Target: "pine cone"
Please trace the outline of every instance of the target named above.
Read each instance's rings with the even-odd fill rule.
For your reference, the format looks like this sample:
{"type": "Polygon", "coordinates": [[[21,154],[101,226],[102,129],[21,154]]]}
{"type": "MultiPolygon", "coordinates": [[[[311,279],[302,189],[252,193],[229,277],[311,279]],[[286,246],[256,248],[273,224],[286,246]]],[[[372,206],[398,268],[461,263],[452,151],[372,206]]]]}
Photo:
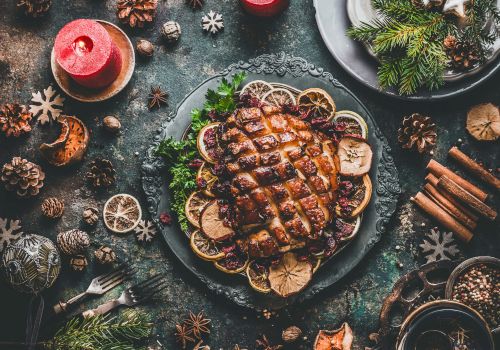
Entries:
{"type": "Polygon", "coordinates": [[[88,207],[86,208],[85,208],[82,214],[84,222],[87,224],[92,226],[96,224],[99,218],[99,212],[97,208],[93,207],[88,207]]]}
{"type": "Polygon", "coordinates": [[[412,149],[415,145],[420,153],[427,152],[431,150],[435,145],[437,137],[436,130],[436,125],[432,122],[430,117],[426,117],[414,112],[411,116],[403,118],[402,124],[398,131],[398,140],[402,145],[403,148],[412,149]]]}
{"type": "Polygon", "coordinates": [[[1,180],[4,184],[6,189],[9,191],[16,191],[17,195],[21,197],[30,196],[34,196],[38,194],[41,187],[43,187],[45,175],[40,166],[19,157],[14,157],[12,161],[3,165],[1,176],[1,180]]]}
{"type": "Polygon", "coordinates": [[[116,255],[114,251],[110,248],[105,246],[102,246],[94,252],[95,257],[97,262],[104,265],[105,264],[110,264],[116,261],[116,255]]]}
{"type": "Polygon", "coordinates": [[[30,16],[35,18],[40,17],[46,14],[50,8],[52,0],[19,0],[16,6],[24,8],[25,15],[30,16]]]}
{"type": "Polygon", "coordinates": [[[22,134],[30,132],[31,130],[30,122],[32,118],[32,116],[25,105],[13,104],[6,104],[0,108],[0,130],[8,137],[13,136],[18,137],[22,134]]]}
{"type": "Polygon", "coordinates": [[[86,175],[87,178],[92,184],[95,188],[109,187],[113,185],[116,181],[116,172],[114,169],[113,165],[109,160],[103,159],[96,159],[91,162],[89,171],[86,175]]]}
{"type": "Polygon", "coordinates": [[[468,70],[472,68],[481,61],[481,57],[479,53],[478,47],[473,43],[461,41],[457,41],[457,39],[449,35],[445,40],[444,45],[446,54],[449,59],[448,66],[453,69],[460,72],[468,70]]]}
{"type": "Polygon", "coordinates": [[[50,197],[45,199],[42,203],[41,208],[42,214],[46,217],[50,219],[53,219],[60,218],[63,214],[65,206],[64,207],[64,202],[55,197],[50,197]]]}
{"type": "Polygon", "coordinates": [[[70,267],[75,271],[80,272],[84,270],[88,265],[88,261],[86,257],[83,255],[78,255],[71,258],[69,264],[70,262],[70,267]]]}
{"type": "Polygon", "coordinates": [[[90,244],[90,239],[89,235],[85,232],[77,229],[73,229],[68,231],[59,233],[57,236],[57,242],[58,246],[62,253],[71,256],[77,255],[83,253],[90,244]]]}
{"type": "Polygon", "coordinates": [[[152,22],[156,13],[157,4],[157,0],[118,0],[117,7],[117,15],[120,20],[124,23],[128,23],[132,28],[137,26],[141,28],[144,26],[144,22],[152,22]]]}

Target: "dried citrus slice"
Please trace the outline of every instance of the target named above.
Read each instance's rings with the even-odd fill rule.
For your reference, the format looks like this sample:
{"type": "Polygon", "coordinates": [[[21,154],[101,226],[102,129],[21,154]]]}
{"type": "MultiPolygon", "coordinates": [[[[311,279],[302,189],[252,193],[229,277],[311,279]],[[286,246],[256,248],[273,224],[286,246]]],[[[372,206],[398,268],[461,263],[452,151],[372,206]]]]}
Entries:
{"type": "Polygon", "coordinates": [[[273,88],[271,85],[264,81],[260,80],[255,80],[251,82],[244,86],[240,93],[240,95],[246,94],[250,94],[253,97],[260,99],[268,92],[272,90],[273,88]]]}
{"type": "Polygon", "coordinates": [[[250,286],[257,291],[263,293],[269,293],[271,290],[268,278],[269,273],[268,268],[262,265],[258,264],[254,261],[253,261],[248,264],[247,270],[246,268],[246,273],[250,286]]]}
{"type": "Polygon", "coordinates": [[[104,206],[103,213],[103,219],[106,227],[110,230],[116,233],[127,233],[134,229],[140,222],[142,215],[142,211],[138,200],[134,197],[128,194],[118,194],[108,199],[104,206]]]}
{"type": "Polygon", "coordinates": [[[312,257],[311,260],[311,262],[313,266],[312,270],[313,274],[318,270],[321,265],[322,261],[322,258],[318,257],[312,257]]]}
{"type": "Polygon", "coordinates": [[[200,217],[200,225],[201,229],[206,236],[213,240],[218,242],[226,240],[232,237],[235,233],[233,229],[225,224],[224,220],[220,216],[220,208],[219,204],[217,200],[213,200],[205,206],[202,211],[200,217]]]}
{"type": "Polygon", "coordinates": [[[212,189],[218,179],[218,177],[214,175],[208,163],[204,162],[200,168],[199,169],[197,174],[197,178],[198,184],[203,183],[204,187],[202,191],[207,196],[211,197],[215,197],[216,196],[212,193],[212,189]]]}
{"type": "Polygon", "coordinates": [[[244,259],[245,258],[224,258],[214,262],[215,267],[219,270],[225,273],[230,274],[236,274],[245,271],[249,263],[249,262],[248,258],[244,259]]]}
{"type": "Polygon", "coordinates": [[[354,112],[346,110],[341,111],[337,111],[333,117],[333,121],[343,123],[346,127],[343,133],[346,135],[356,135],[362,137],[363,139],[367,139],[368,131],[368,127],[364,119],[358,114],[354,112]]]}
{"type": "Polygon", "coordinates": [[[288,90],[281,88],[276,88],[268,92],[262,97],[262,101],[270,105],[278,107],[290,104],[294,105],[296,104],[294,95],[288,90]]]}
{"type": "Polygon", "coordinates": [[[190,245],[195,254],[204,260],[209,261],[213,261],[218,260],[224,258],[225,254],[218,248],[215,242],[206,237],[201,231],[197,230],[191,234],[190,241],[190,245]]]}
{"type": "Polygon", "coordinates": [[[357,217],[349,219],[337,217],[334,224],[335,229],[336,233],[336,237],[338,237],[341,242],[350,240],[354,237],[359,230],[361,223],[361,217],[358,215],[357,217]]]}
{"type": "Polygon", "coordinates": [[[372,184],[369,175],[364,175],[362,179],[353,180],[353,185],[354,187],[352,193],[347,197],[345,201],[342,205],[339,202],[336,207],[336,213],[339,217],[344,218],[354,218],[361,214],[368,204],[371,198],[372,190],[372,184]]]}
{"type": "Polygon", "coordinates": [[[288,252],[283,255],[281,261],[277,264],[270,267],[269,277],[270,287],[272,291],[282,297],[288,297],[299,292],[306,287],[312,278],[312,264],[308,261],[299,261],[293,252],[288,252]]]}
{"type": "Polygon", "coordinates": [[[317,88],[313,88],[302,91],[297,97],[297,103],[300,107],[302,109],[311,111],[312,115],[312,118],[331,118],[335,114],[336,108],[335,104],[331,96],[325,91],[321,89],[317,88]]]}
{"type": "Polygon", "coordinates": [[[198,135],[197,140],[197,147],[200,154],[207,162],[214,164],[216,163],[216,154],[218,147],[216,139],[216,135],[217,129],[220,124],[219,122],[215,122],[207,125],[201,129],[198,135]]]}
{"type": "Polygon", "coordinates": [[[191,194],[186,202],[185,207],[185,213],[186,217],[191,224],[199,229],[200,225],[199,222],[202,210],[211,200],[205,196],[200,190],[191,194]]]}

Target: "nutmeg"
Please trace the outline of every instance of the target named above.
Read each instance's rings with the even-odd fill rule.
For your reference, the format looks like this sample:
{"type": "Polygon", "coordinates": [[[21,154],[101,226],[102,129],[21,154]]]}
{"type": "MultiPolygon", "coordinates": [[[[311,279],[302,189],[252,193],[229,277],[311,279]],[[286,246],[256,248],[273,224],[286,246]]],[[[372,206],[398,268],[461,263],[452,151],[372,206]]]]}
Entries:
{"type": "Polygon", "coordinates": [[[162,31],[161,31],[164,38],[168,43],[173,43],[178,41],[181,35],[181,29],[180,24],[174,21],[169,21],[165,23],[164,23],[162,27],[162,31]]]}
{"type": "Polygon", "coordinates": [[[117,117],[113,116],[106,116],[103,120],[103,125],[106,130],[110,132],[114,133],[118,132],[121,128],[121,123],[119,119],[117,117]]]}
{"type": "Polygon", "coordinates": [[[282,331],[282,340],[286,343],[291,343],[296,341],[302,334],[302,332],[300,328],[296,326],[291,326],[282,331]]]}
{"type": "Polygon", "coordinates": [[[99,218],[99,212],[97,208],[93,207],[89,207],[85,208],[82,214],[85,223],[92,226],[96,224],[99,218]]]}
{"type": "Polygon", "coordinates": [[[137,41],[136,45],[136,49],[139,55],[143,56],[144,57],[151,57],[154,53],[154,46],[150,41],[143,39],[141,39],[137,41]]]}

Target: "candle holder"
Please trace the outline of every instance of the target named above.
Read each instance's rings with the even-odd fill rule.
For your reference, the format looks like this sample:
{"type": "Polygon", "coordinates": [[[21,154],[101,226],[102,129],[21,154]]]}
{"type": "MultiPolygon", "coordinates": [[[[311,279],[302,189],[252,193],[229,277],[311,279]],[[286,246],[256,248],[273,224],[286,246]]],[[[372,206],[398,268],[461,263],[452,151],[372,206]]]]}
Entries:
{"type": "Polygon", "coordinates": [[[84,102],[98,102],[106,100],[114,96],[123,90],[130,80],[135,68],[135,57],[134,48],[128,36],[117,26],[109,22],[101,20],[95,20],[105,28],[120,51],[122,59],[122,65],[121,70],[116,79],[109,85],[101,89],[92,89],[84,87],[75,82],[71,77],[57,62],[54,49],[51,51],[51,67],[55,80],[59,86],[66,94],[79,101],[84,102]]]}

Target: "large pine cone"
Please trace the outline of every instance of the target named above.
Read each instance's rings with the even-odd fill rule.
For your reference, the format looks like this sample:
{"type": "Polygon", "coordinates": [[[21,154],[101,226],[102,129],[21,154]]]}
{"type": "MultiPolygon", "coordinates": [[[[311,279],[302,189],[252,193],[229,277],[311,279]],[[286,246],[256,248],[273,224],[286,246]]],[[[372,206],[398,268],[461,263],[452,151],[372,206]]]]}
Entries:
{"type": "Polygon", "coordinates": [[[89,235],[85,232],[77,229],[73,229],[68,231],[59,233],[57,237],[57,243],[59,248],[61,252],[67,255],[72,256],[82,254],[90,244],[90,239],[89,235]]]}
{"type": "Polygon", "coordinates": [[[398,140],[402,145],[403,148],[412,149],[415,145],[419,153],[428,152],[435,146],[437,137],[436,129],[436,125],[432,122],[430,117],[423,116],[417,113],[415,113],[410,116],[403,118],[402,124],[398,131],[398,140]]]}
{"type": "Polygon", "coordinates": [[[23,8],[26,15],[29,16],[36,18],[36,17],[40,17],[46,14],[50,8],[52,0],[19,0],[17,6],[23,8]]]}
{"type": "Polygon", "coordinates": [[[0,109],[0,130],[8,137],[12,136],[17,137],[22,134],[30,132],[31,130],[30,122],[32,118],[31,114],[28,110],[26,106],[17,104],[4,104],[0,109]]]}
{"type": "Polygon", "coordinates": [[[34,196],[38,194],[41,187],[43,187],[45,175],[40,166],[19,157],[14,157],[11,162],[4,164],[2,169],[1,180],[4,184],[6,189],[9,191],[16,191],[17,195],[21,197],[30,196],[34,196]]]}
{"type": "Polygon", "coordinates": [[[157,4],[157,0],[118,0],[117,7],[117,16],[123,23],[128,24],[132,27],[136,27],[137,26],[142,28],[144,26],[144,22],[152,22],[155,16],[156,12],[157,4]]]}
{"type": "Polygon", "coordinates": [[[104,159],[94,159],[90,164],[90,169],[86,176],[87,178],[95,188],[109,187],[113,185],[116,181],[116,172],[114,168],[112,163],[108,160],[104,159]]]}

